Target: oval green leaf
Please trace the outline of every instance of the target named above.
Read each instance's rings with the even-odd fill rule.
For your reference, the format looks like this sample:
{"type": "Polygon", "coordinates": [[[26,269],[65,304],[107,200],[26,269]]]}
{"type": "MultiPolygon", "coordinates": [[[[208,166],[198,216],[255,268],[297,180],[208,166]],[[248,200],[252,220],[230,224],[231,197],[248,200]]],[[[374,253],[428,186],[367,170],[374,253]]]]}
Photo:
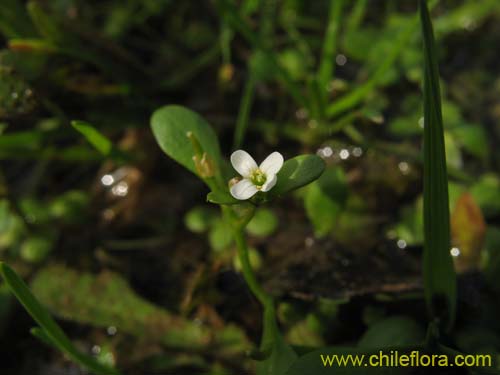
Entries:
{"type": "Polygon", "coordinates": [[[325,168],[325,163],[318,155],[301,155],[285,161],[284,165],[278,173],[276,186],[268,193],[270,197],[275,197],[280,196],[306,185],[317,179],[323,172],[325,168]]]}
{"type": "Polygon", "coordinates": [[[200,144],[202,149],[213,161],[218,170],[221,164],[221,156],[220,149],[217,137],[211,126],[198,114],[186,108],[176,105],[169,105],[156,110],[153,114],[151,120],[151,125],[153,133],[160,147],[167,155],[192,172],[197,174],[193,159],[194,153],[193,146],[186,134],[191,131],[200,144]]]}

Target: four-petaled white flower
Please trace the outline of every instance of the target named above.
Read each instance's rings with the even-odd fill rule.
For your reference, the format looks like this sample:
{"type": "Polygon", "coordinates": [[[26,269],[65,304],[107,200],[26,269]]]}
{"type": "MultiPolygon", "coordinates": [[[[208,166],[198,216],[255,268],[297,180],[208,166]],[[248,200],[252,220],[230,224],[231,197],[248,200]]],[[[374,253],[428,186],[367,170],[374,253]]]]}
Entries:
{"type": "Polygon", "coordinates": [[[284,160],[282,155],[278,152],[273,152],[258,166],[254,159],[245,151],[241,150],[234,151],[230,157],[233,168],[244,178],[230,188],[231,195],[238,200],[245,200],[250,198],[259,191],[266,192],[276,185],[278,171],[282,168],[284,160]]]}

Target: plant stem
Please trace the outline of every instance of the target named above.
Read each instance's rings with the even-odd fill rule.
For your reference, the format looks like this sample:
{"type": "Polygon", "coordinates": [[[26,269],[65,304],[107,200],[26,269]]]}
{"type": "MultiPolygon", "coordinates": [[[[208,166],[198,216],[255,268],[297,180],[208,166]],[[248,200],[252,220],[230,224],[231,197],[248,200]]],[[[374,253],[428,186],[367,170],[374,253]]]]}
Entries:
{"type": "Polygon", "coordinates": [[[270,306],[273,304],[273,300],[271,296],[265,292],[259,283],[251,267],[251,266],[248,254],[248,247],[242,230],[234,230],[234,235],[237,247],[237,251],[239,259],[241,263],[244,277],[250,289],[255,296],[261,303],[264,306],[270,306]]]}
{"type": "Polygon", "coordinates": [[[246,282],[251,291],[263,306],[268,309],[274,306],[273,298],[265,291],[259,283],[250,263],[248,252],[248,247],[244,232],[246,225],[253,215],[253,211],[245,218],[244,222],[241,222],[232,209],[227,206],[221,206],[224,214],[230,221],[237,248],[237,252],[242,268],[243,275],[246,282]]]}

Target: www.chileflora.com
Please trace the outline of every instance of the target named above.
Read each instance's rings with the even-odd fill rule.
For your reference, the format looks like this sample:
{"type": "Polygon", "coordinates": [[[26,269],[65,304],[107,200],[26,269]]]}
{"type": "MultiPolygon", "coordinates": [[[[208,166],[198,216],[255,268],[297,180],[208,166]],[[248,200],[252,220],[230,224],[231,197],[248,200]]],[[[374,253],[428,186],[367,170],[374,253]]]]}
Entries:
{"type": "Polygon", "coordinates": [[[375,354],[321,354],[320,357],[323,366],[328,367],[451,367],[455,366],[460,367],[493,367],[491,354],[458,354],[451,356],[443,354],[423,354],[416,350],[409,353],[405,352],[401,353],[395,349],[388,352],[380,351],[375,354]]]}

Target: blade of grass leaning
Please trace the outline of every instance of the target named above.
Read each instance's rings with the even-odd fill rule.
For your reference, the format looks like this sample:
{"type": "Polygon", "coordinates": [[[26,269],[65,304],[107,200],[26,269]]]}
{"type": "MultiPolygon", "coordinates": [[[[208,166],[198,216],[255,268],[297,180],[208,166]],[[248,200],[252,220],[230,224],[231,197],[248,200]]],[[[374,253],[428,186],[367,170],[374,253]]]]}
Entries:
{"type": "Polygon", "coordinates": [[[262,50],[275,70],[279,79],[286,87],[289,93],[300,106],[307,108],[307,101],[300,89],[290,76],[288,72],[280,65],[276,57],[260,40],[258,33],[254,32],[247,22],[238,12],[234,4],[227,0],[217,0],[217,2],[220,12],[231,27],[237,31],[256,49],[262,50]]]}
{"type": "Polygon", "coordinates": [[[450,234],[448,188],[443,126],[438,68],[433,30],[426,0],[420,0],[420,17],[422,29],[424,61],[424,86],[423,90],[424,104],[424,117],[425,121],[423,146],[424,160],[424,245],[423,270],[425,297],[429,312],[434,319],[438,319],[442,327],[450,329],[454,321],[456,302],[456,277],[450,252],[450,234]]]}
{"type": "Polygon", "coordinates": [[[91,125],[85,122],[81,121],[72,121],[71,125],[86,138],[88,142],[104,156],[108,156],[111,152],[113,147],[111,141],[101,133],[97,129],[91,125]]]}
{"type": "Polygon", "coordinates": [[[112,142],[103,134],[95,127],[88,123],[81,121],[72,121],[71,124],[73,128],[83,135],[86,139],[99,153],[105,157],[109,158],[119,163],[125,162],[133,160],[133,155],[114,146],[112,142]]]}
{"type": "Polygon", "coordinates": [[[367,6],[368,0],[357,0],[353,6],[346,23],[346,28],[348,33],[352,32],[358,28],[361,23],[366,12],[366,8],[367,6]]]}
{"type": "Polygon", "coordinates": [[[327,108],[326,112],[327,118],[332,118],[354,107],[363,101],[379,83],[383,78],[387,70],[393,65],[397,58],[406,46],[416,30],[418,24],[416,19],[414,20],[410,20],[406,26],[396,38],[393,47],[375,71],[370,79],[349,93],[334,102],[327,108]]]}
{"type": "MultiPolygon", "coordinates": [[[[250,71],[249,77],[245,83],[239,109],[233,142],[233,150],[239,149],[243,142],[250,118],[251,109],[253,104],[255,93],[256,79],[250,71]]],[[[260,24],[261,24],[259,37],[263,46],[271,47],[274,33],[274,21],[276,9],[276,1],[272,0],[268,0],[264,2],[260,24]]],[[[251,70],[250,63],[246,67],[251,70]]]]}
{"type": "MultiPolygon", "coordinates": [[[[377,87],[387,71],[394,63],[409,41],[416,31],[418,24],[418,19],[416,18],[408,21],[408,23],[404,29],[398,35],[391,50],[375,71],[370,79],[349,93],[334,102],[327,107],[326,112],[327,118],[332,118],[356,106],[360,103],[377,87]]],[[[437,0],[431,2],[430,6],[431,10],[438,2],[437,0]]]]}
{"type": "Polygon", "coordinates": [[[98,362],[91,357],[82,353],[76,349],[60,327],[51,316],[47,310],[39,303],[22,279],[5,263],[0,262],[0,272],[5,282],[16,297],[26,310],[39,325],[43,331],[36,330],[32,333],[45,342],[54,346],[64,353],[75,362],[85,367],[95,374],[101,375],[117,375],[120,373],[115,369],[111,368],[98,362]]]}
{"type": "Polygon", "coordinates": [[[342,13],[343,0],[330,0],[330,6],[328,23],[324,39],[321,60],[318,73],[318,77],[322,93],[326,95],[328,86],[334,76],[335,68],[335,56],[337,48],[338,31],[340,27],[340,21],[342,13]]]}

